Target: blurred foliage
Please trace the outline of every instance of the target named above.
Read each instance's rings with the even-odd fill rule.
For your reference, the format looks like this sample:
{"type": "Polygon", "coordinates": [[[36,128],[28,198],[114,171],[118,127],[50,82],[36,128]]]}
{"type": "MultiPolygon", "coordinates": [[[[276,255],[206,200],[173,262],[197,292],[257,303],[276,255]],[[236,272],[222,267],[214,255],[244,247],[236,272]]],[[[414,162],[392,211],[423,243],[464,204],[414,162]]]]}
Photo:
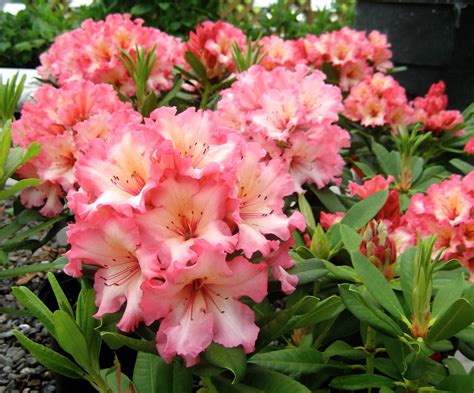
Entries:
{"type": "Polygon", "coordinates": [[[15,15],[0,11],[0,67],[14,67],[31,68],[39,65],[39,55],[49,48],[57,35],[77,27],[82,20],[92,15],[92,10],[87,7],[73,9],[69,7],[69,1],[61,0],[25,0],[26,8],[15,15]]]}
{"type": "Polygon", "coordinates": [[[144,19],[145,25],[155,27],[170,34],[184,38],[194,29],[196,25],[206,20],[218,20],[219,0],[172,0],[168,1],[156,0],[132,0],[128,1],[112,0],[97,0],[89,7],[96,10],[94,19],[104,19],[106,15],[114,13],[129,13],[134,17],[138,17],[144,19]]]}
{"type": "MultiPolygon", "coordinates": [[[[260,35],[264,35],[276,34],[285,38],[298,38],[304,36],[309,33],[317,35],[327,31],[337,30],[347,25],[352,26],[355,20],[355,0],[333,0],[331,5],[327,8],[311,12],[310,18],[303,12],[301,7],[304,2],[299,1],[277,0],[279,1],[269,6],[254,10],[254,13],[246,13],[242,19],[238,19],[240,12],[234,12],[229,15],[228,21],[243,30],[254,39],[260,35]]],[[[245,0],[239,7],[244,8],[245,0]]]]}

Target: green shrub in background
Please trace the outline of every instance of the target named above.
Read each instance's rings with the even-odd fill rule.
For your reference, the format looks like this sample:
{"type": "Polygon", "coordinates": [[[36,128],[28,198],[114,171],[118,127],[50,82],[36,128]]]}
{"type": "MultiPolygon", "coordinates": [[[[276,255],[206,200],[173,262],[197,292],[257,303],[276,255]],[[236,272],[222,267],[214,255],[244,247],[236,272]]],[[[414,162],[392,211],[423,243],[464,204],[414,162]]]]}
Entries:
{"type": "Polygon", "coordinates": [[[254,39],[260,35],[264,36],[275,34],[285,38],[298,38],[304,36],[309,33],[317,35],[327,31],[331,31],[339,29],[345,26],[353,26],[355,19],[355,0],[333,0],[330,6],[321,10],[317,10],[312,13],[312,20],[308,21],[298,6],[290,3],[298,3],[301,5],[303,2],[283,0],[279,0],[268,7],[264,7],[256,11],[256,16],[249,13],[241,20],[236,19],[236,13],[232,13],[228,19],[231,23],[241,28],[254,39]]]}
{"type": "Polygon", "coordinates": [[[39,55],[49,48],[57,35],[77,27],[83,19],[92,16],[92,11],[87,6],[74,9],[69,7],[69,0],[27,0],[23,2],[27,8],[14,15],[0,11],[0,67],[19,68],[33,68],[39,65],[39,55]]]}

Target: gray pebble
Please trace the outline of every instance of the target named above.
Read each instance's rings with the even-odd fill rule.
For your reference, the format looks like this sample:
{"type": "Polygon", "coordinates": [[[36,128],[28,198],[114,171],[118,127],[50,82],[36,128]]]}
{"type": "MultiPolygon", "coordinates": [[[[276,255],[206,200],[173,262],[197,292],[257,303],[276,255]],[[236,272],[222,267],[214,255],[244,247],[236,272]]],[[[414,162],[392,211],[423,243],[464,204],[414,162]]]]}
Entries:
{"type": "Polygon", "coordinates": [[[0,365],[6,365],[7,363],[7,358],[3,355],[0,354],[0,365]]]}
{"type": "Polygon", "coordinates": [[[0,338],[9,338],[13,336],[13,335],[12,331],[8,331],[0,333],[0,338]]]}
{"type": "Polygon", "coordinates": [[[53,385],[50,385],[43,387],[42,392],[45,393],[51,393],[56,391],[56,387],[53,385]]]}
{"type": "Polygon", "coordinates": [[[3,372],[7,374],[11,372],[12,370],[11,366],[6,366],[4,367],[3,368],[3,372]]]}

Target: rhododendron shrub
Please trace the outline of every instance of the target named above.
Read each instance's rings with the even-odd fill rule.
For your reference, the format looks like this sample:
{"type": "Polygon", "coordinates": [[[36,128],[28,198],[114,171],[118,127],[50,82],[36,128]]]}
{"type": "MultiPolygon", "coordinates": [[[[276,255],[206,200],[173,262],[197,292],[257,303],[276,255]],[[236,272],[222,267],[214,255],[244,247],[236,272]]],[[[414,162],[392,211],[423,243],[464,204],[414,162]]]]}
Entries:
{"type": "MultiPolygon", "coordinates": [[[[67,356],[43,348],[18,331],[13,333],[45,366],[70,377],[86,379],[99,391],[153,392],[157,374],[162,391],[281,391],[296,392],[350,390],[454,391],[473,382],[451,356],[456,350],[473,359],[474,293],[469,278],[473,276],[474,189],[472,165],[474,106],[462,113],[448,110],[444,83],[433,84],[427,95],[408,102],[404,89],[387,72],[392,69],[390,44],[381,32],[359,32],[349,29],[289,41],[273,35],[251,43],[240,30],[222,21],[200,23],[185,44],[126,16],[112,15],[105,21],[85,21],[81,28],[59,37],[43,59],[42,76],[53,75],[61,87],[43,86],[24,108],[21,119],[14,123],[13,142],[23,148],[36,141],[41,144],[41,154],[20,168],[19,177],[40,177],[41,185],[22,191],[23,204],[55,218],[44,219],[39,227],[68,223],[69,250],[57,262],[41,265],[40,271],[59,268],[81,281],[81,291],[73,308],[51,272],[48,276],[60,310],[51,311],[26,288],[12,289],[20,302],[46,326],[67,356]],[[123,345],[137,351],[133,378],[119,362],[126,361],[118,351],[112,368],[105,369],[100,357],[107,346],[115,351],[123,345]],[[118,58],[124,54],[128,70],[118,58]]],[[[15,221],[0,232],[0,254],[19,244],[33,249],[41,241],[25,239],[32,231],[19,232],[15,221]]],[[[10,139],[0,129],[0,143],[4,152],[9,149],[10,139]]],[[[23,221],[40,215],[27,209],[20,213],[23,221]]],[[[21,149],[12,149],[9,156],[20,158],[21,149]]]]}
{"type": "Polygon", "coordinates": [[[21,119],[13,123],[13,141],[15,145],[26,147],[33,141],[39,142],[42,147],[41,153],[19,170],[19,175],[24,178],[33,176],[41,178],[42,184],[36,188],[25,190],[22,194],[22,202],[28,207],[41,207],[41,213],[46,216],[53,216],[59,213],[63,208],[63,204],[60,198],[67,192],[76,187],[76,179],[73,171],[76,161],[83,156],[90,142],[96,138],[103,139],[107,138],[109,125],[113,112],[115,120],[120,121],[126,119],[141,122],[141,117],[133,111],[130,104],[121,102],[111,85],[101,84],[96,84],[86,81],[73,81],[65,84],[60,88],[56,88],[50,85],[45,85],[38,89],[34,97],[34,101],[27,102],[23,107],[21,119]]]}
{"type": "Polygon", "coordinates": [[[252,352],[258,332],[251,309],[238,300],[245,295],[259,303],[267,293],[267,274],[271,265],[277,279],[281,277],[285,290],[291,293],[297,280],[288,278],[283,269],[291,267],[292,263],[287,253],[276,260],[273,255],[290,239],[293,228],[305,229],[304,219],[298,211],[288,216],[283,210],[284,198],[295,191],[294,185],[281,160],[264,161],[265,151],[255,143],[248,142],[219,126],[214,113],[189,109],[179,115],[171,108],[159,108],[144,124],[116,122],[106,141],[99,138],[92,142],[85,156],[79,159],[74,170],[80,189],[69,193],[69,206],[76,215],[76,223],[69,227],[69,240],[71,247],[65,272],[80,277],[83,264],[98,266],[94,286],[97,292],[98,318],[105,313],[117,312],[125,302],[125,310],[117,327],[124,331],[132,331],[142,321],[148,324],[161,319],[157,337],[157,349],[166,361],[170,361],[177,354],[184,358],[188,366],[197,363],[200,354],[212,341],[230,347],[242,345],[246,352],[252,352]]]}
{"type": "Polygon", "coordinates": [[[222,92],[222,99],[218,104],[219,120],[224,127],[239,133],[247,140],[259,143],[266,151],[269,160],[281,158],[288,173],[292,176],[296,190],[301,191],[304,183],[314,184],[321,188],[328,184],[338,181],[344,163],[340,154],[341,149],[349,146],[349,133],[334,124],[338,118],[338,113],[342,108],[340,91],[337,87],[326,84],[324,74],[316,70],[311,70],[304,65],[297,65],[294,71],[281,67],[268,71],[257,65],[237,76],[237,81],[228,89],[222,92]]]}
{"type": "Polygon", "coordinates": [[[133,81],[120,59],[122,50],[134,58],[137,48],[144,48],[147,52],[153,49],[156,56],[156,61],[147,83],[150,90],[158,93],[163,90],[169,90],[172,86],[172,70],[175,64],[184,64],[183,57],[185,46],[179,39],[171,36],[157,29],[143,26],[143,20],[139,19],[132,20],[130,15],[113,14],[108,16],[104,21],[94,21],[90,19],[83,22],[80,28],[63,34],[57,37],[51,48],[40,57],[41,65],[38,70],[41,76],[47,79],[51,74],[60,85],[70,81],[83,79],[96,83],[110,83],[126,96],[132,96],[136,93],[133,81]]]}

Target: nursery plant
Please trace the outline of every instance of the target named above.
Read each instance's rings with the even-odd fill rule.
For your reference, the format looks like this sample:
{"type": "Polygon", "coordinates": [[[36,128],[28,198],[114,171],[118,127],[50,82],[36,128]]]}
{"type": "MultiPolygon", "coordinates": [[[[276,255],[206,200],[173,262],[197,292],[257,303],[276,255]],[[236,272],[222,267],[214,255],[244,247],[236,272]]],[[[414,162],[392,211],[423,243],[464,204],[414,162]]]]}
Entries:
{"type": "Polygon", "coordinates": [[[37,343],[17,330],[14,335],[47,368],[72,379],[84,379],[99,392],[335,392],[339,391],[396,392],[473,392],[474,374],[457,359],[458,352],[474,360],[473,214],[474,210],[473,135],[473,107],[463,112],[448,110],[443,81],[433,85],[425,96],[409,101],[403,88],[393,79],[390,46],[384,34],[359,32],[347,28],[293,40],[271,35],[252,40],[239,29],[223,21],[201,23],[183,42],[126,15],[116,14],[96,22],[88,19],[80,28],[60,36],[41,58],[40,76],[58,83],[42,85],[12,126],[13,144],[23,148],[38,141],[42,152],[16,171],[19,178],[37,177],[41,183],[21,192],[23,206],[46,217],[68,216],[68,252],[54,265],[81,282],[80,294],[70,299],[51,271],[47,277],[57,301],[57,308],[50,307],[25,286],[12,288],[17,300],[47,328],[61,352],[37,343]],[[102,362],[100,354],[108,350],[118,351],[113,363],[102,362]],[[131,348],[137,357],[120,357],[121,347],[131,348]]]}

